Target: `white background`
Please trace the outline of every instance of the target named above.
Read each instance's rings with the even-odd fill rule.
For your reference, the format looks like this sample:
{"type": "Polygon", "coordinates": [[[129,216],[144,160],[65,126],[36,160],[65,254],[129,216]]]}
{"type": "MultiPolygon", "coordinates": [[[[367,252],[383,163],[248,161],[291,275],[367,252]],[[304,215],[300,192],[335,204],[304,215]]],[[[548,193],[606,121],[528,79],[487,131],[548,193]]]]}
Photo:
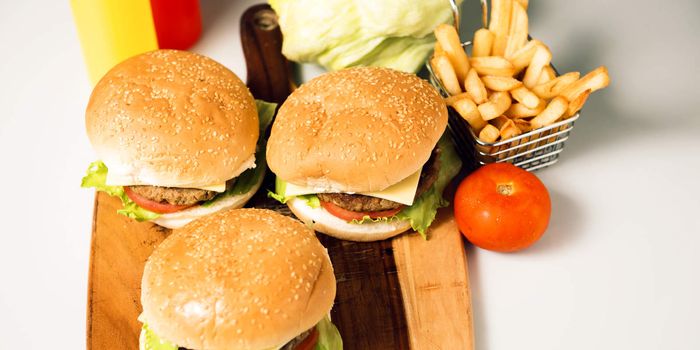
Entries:
{"type": "MultiPolygon", "coordinates": [[[[478,349],[700,349],[700,190],[700,126],[699,103],[700,2],[689,0],[669,1],[533,0],[530,11],[531,35],[548,43],[559,71],[586,71],[606,63],[613,79],[610,88],[591,97],[558,164],[537,173],[550,190],[553,202],[552,221],[544,239],[529,250],[515,254],[496,254],[468,247],[478,349]]],[[[78,187],[87,164],[95,158],[84,133],[83,114],[90,90],[68,0],[60,1],[1,1],[0,9],[0,182],[3,186],[0,207],[0,349],[80,349],[85,347],[85,308],[93,193],[78,187]]],[[[212,56],[243,77],[245,73],[238,35],[238,17],[252,1],[203,1],[204,35],[193,50],[212,56]]],[[[477,2],[467,0],[465,28],[477,28],[477,2]]]]}

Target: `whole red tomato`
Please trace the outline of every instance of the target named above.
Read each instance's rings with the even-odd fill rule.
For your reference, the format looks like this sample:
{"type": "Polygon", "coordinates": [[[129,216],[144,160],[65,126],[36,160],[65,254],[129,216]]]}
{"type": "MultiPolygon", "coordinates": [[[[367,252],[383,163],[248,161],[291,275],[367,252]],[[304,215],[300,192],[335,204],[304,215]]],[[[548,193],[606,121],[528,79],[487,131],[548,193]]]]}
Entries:
{"type": "Polygon", "coordinates": [[[475,245],[485,249],[503,252],[510,252],[523,249],[531,245],[541,237],[548,225],[551,212],[551,203],[548,191],[543,184],[534,174],[507,163],[496,163],[483,166],[463,180],[456,191],[454,203],[455,217],[461,232],[475,245]]]}

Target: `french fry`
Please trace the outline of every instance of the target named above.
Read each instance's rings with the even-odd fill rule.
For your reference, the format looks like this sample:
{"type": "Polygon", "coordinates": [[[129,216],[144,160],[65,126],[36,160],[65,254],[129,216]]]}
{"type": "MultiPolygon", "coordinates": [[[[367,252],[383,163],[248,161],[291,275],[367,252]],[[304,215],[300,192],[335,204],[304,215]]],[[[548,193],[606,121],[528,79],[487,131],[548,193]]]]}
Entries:
{"type": "Polygon", "coordinates": [[[520,135],[521,133],[520,129],[516,126],[512,120],[508,119],[506,123],[500,128],[500,136],[502,140],[506,140],[516,136],[520,135]]]}
{"type": "MultiPolygon", "coordinates": [[[[523,134],[532,131],[532,128],[529,121],[524,119],[512,119],[514,124],[523,134]]],[[[534,138],[537,136],[530,136],[520,140],[520,144],[524,144],[529,142],[534,138]]],[[[531,144],[527,146],[526,150],[531,150],[535,147],[534,144],[531,144]]]]}
{"type": "Polygon", "coordinates": [[[530,90],[524,86],[520,86],[510,91],[511,96],[517,101],[529,108],[536,108],[540,103],[540,98],[530,90]]]}
{"type": "Polygon", "coordinates": [[[567,111],[566,116],[567,118],[574,115],[582,108],[590,94],[591,94],[592,90],[588,89],[581,93],[576,97],[570,101],[567,111]]]}
{"type": "Polygon", "coordinates": [[[455,71],[459,81],[464,81],[470,68],[470,65],[468,57],[462,46],[457,32],[454,26],[446,24],[441,24],[433,31],[436,37],[438,42],[445,52],[455,71]]]}
{"type": "Polygon", "coordinates": [[[537,85],[543,84],[548,82],[557,77],[556,73],[550,64],[549,66],[548,66],[544,67],[540,76],[538,79],[538,81],[537,85]]]}
{"type": "Polygon", "coordinates": [[[529,3],[529,1],[527,0],[514,0],[517,2],[521,4],[525,10],[527,10],[529,3]]]}
{"type": "Polygon", "coordinates": [[[481,80],[486,88],[495,91],[509,91],[520,86],[522,86],[522,82],[516,79],[511,77],[497,76],[482,76],[481,80]]]}
{"type": "Polygon", "coordinates": [[[569,103],[563,96],[558,96],[551,100],[545,109],[534,118],[530,122],[533,129],[537,129],[555,122],[561,117],[562,117],[567,110],[569,103]]]}
{"type": "Polygon", "coordinates": [[[494,41],[491,54],[495,56],[503,56],[507,43],[507,39],[509,32],[510,19],[513,0],[492,0],[491,5],[491,18],[489,24],[489,28],[494,34],[494,41]]]}
{"type": "Polygon", "coordinates": [[[515,74],[519,73],[522,70],[529,65],[538,47],[544,45],[541,41],[534,39],[525,44],[522,48],[513,54],[509,59],[513,66],[515,70],[515,74]]]}
{"type": "MultiPolygon", "coordinates": [[[[538,85],[532,88],[532,92],[541,98],[545,99],[549,99],[554,97],[560,94],[570,85],[575,82],[579,79],[580,73],[578,72],[570,72],[553,79],[548,82],[538,85]]],[[[542,75],[546,74],[543,70],[542,75]]]]}
{"type": "Polygon", "coordinates": [[[462,92],[460,84],[454,69],[447,56],[443,55],[438,55],[431,58],[430,63],[436,74],[449,94],[452,95],[456,95],[462,92]]]}
{"type": "Polygon", "coordinates": [[[456,95],[452,95],[446,98],[445,99],[445,103],[449,106],[453,106],[455,101],[465,98],[471,98],[471,97],[467,92],[463,92],[461,93],[456,95]]]}
{"type": "Polygon", "coordinates": [[[433,55],[437,56],[446,55],[446,54],[440,43],[436,41],[434,47],[434,51],[433,55]]]}
{"type": "Polygon", "coordinates": [[[464,98],[454,102],[453,107],[460,115],[461,117],[465,119],[474,130],[478,133],[487,123],[481,116],[476,104],[469,98],[464,98]]]}
{"type": "Polygon", "coordinates": [[[516,52],[526,44],[528,40],[528,32],[529,28],[528,23],[528,16],[524,7],[518,2],[514,1],[512,5],[512,11],[511,15],[509,33],[505,50],[503,55],[507,58],[511,58],[514,53],[516,52]]]}
{"type": "Polygon", "coordinates": [[[472,68],[476,70],[479,75],[483,75],[504,76],[512,77],[514,74],[514,67],[509,61],[502,57],[494,56],[487,56],[483,57],[472,57],[471,62],[472,68]]]}
{"type": "Polygon", "coordinates": [[[488,143],[492,143],[496,141],[499,137],[500,133],[499,129],[492,125],[488,124],[479,132],[479,138],[483,141],[488,143]]]}
{"type": "Polygon", "coordinates": [[[544,67],[549,65],[552,59],[552,55],[550,51],[546,46],[543,45],[538,47],[534,54],[530,63],[525,72],[525,74],[522,80],[525,87],[530,88],[535,86],[544,67]]]}
{"type": "Polygon", "coordinates": [[[485,28],[481,28],[475,32],[474,37],[472,49],[472,57],[479,57],[490,56],[494,38],[494,34],[489,30],[485,28]]]}
{"type": "Polygon", "coordinates": [[[510,120],[510,119],[503,115],[500,116],[495,118],[489,121],[490,124],[494,126],[500,130],[504,124],[510,120]]]}
{"type": "Polygon", "coordinates": [[[505,92],[495,92],[489,97],[489,101],[485,103],[478,106],[478,109],[483,119],[488,121],[489,120],[496,118],[501,115],[510,107],[511,103],[511,99],[509,93],[505,92]]]}
{"type": "Polygon", "coordinates": [[[534,117],[543,111],[547,104],[543,99],[539,105],[533,109],[527,107],[521,103],[513,103],[505,113],[507,117],[515,119],[526,118],[534,117]]]}
{"type": "Polygon", "coordinates": [[[522,133],[525,133],[531,131],[531,125],[529,121],[524,119],[512,119],[515,125],[519,128],[522,133]]]}
{"type": "Polygon", "coordinates": [[[610,81],[607,68],[605,66],[601,66],[590,72],[582,78],[568,86],[560,95],[570,101],[574,100],[578,96],[584,91],[589,89],[593,92],[608,86],[610,81]]]}
{"type": "Polygon", "coordinates": [[[483,83],[474,69],[471,69],[468,73],[464,83],[465,90],[469,93],[475,103],[480,104],[485,103],[488,99],[487,91],[483,83]]]}

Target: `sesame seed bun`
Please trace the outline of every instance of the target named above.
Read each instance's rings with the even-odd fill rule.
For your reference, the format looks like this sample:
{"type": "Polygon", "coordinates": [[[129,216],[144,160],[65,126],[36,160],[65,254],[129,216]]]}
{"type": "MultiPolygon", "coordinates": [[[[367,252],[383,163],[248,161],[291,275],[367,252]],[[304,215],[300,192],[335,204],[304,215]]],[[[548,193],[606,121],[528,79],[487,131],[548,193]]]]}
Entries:
{"type": "Polygon", "coordinates": [[[437,91],[427,82],[414,75],[384,68],[370,67],[361,67],[327,73],[308,82],[293,92],[280,108],[272,128],[267,147],[267,158],[269,167],[278,177],[290,183],[314,188],[321,192],[354,192],[381,191],[418,171],[429,158],[432,150],[445,130],[447,123],[447,107],[437,91]]]}
{"type": "Polygon", "coordinates": [[[396,220],[357,224],[350,223],[331,214],[323,208],[313,208],[308,205],[305,200],[294,197],[288,200],[287,204],[291,211],[302,221],[312,226],[315,230],[342,240],[359,241],[376,241],[386,239],[397,235],[411,229],[411,225],[409,221],[405,220],[396,220]]]}
{"type": "Polygon", "coordinates": [[[254,99],[244,84],[233,72],[211,59],[191,52],[171,50],[157,50],[132,57],[115,66],[95,86],[89,101],[86,113],[87,134],[97,154],[109,169],[108,181],[112,178],[127,183],[110,183],[114,185],[148,185],[172,187],[196,187],[222,183],[238,175],[253,164],[255,148],[259,133],[258,118],[254,99]]]}
{"type": "Polygon", "coordinates": [[[181,229],[177,229],[157,247],[146,263],[143,276],[141,300],[143,308],[142,318],[158,336],[185,348],[215,350],[234,349],[260,350],[280,346],[317,324],[331,309],[336,289],[332,266],[326,250],[320,243],[312,230],[300,222],[268,210],[258,209],[239,209],[220,212],[192,222],[181,229]]]}

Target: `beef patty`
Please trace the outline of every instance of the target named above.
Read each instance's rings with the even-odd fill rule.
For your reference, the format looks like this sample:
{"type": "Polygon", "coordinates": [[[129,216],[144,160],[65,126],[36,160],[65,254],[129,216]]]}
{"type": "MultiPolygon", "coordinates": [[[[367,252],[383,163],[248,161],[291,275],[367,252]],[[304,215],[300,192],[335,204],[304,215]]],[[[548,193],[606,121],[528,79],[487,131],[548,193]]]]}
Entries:
{"type": "MultiPolygon", "coordinates": [[[[318,196],[321,201],[329,202],[344,209],[357,212],[378,211],[382,211],[400,208],[403,204],[385,199],[358,194],[336,193],[319,193],[318,196]]],[[[418,198],[422,194],[430,188],[437,178],[440,167],[440,149],[436,146],[433,150],[429,159],[422,168],[416,193],[414,198],[418,198]]]]}
{"type": "Polygon", "coordinates": [[[130,186],[130,188],[134,193],[153,201],[165,204],[165,203],[173,205],[193,205],[199,202],[209,200],[216,196],[219,192],[190,188],[163,187],[157,186],[139,185],[141,186],[130,186]]]}

